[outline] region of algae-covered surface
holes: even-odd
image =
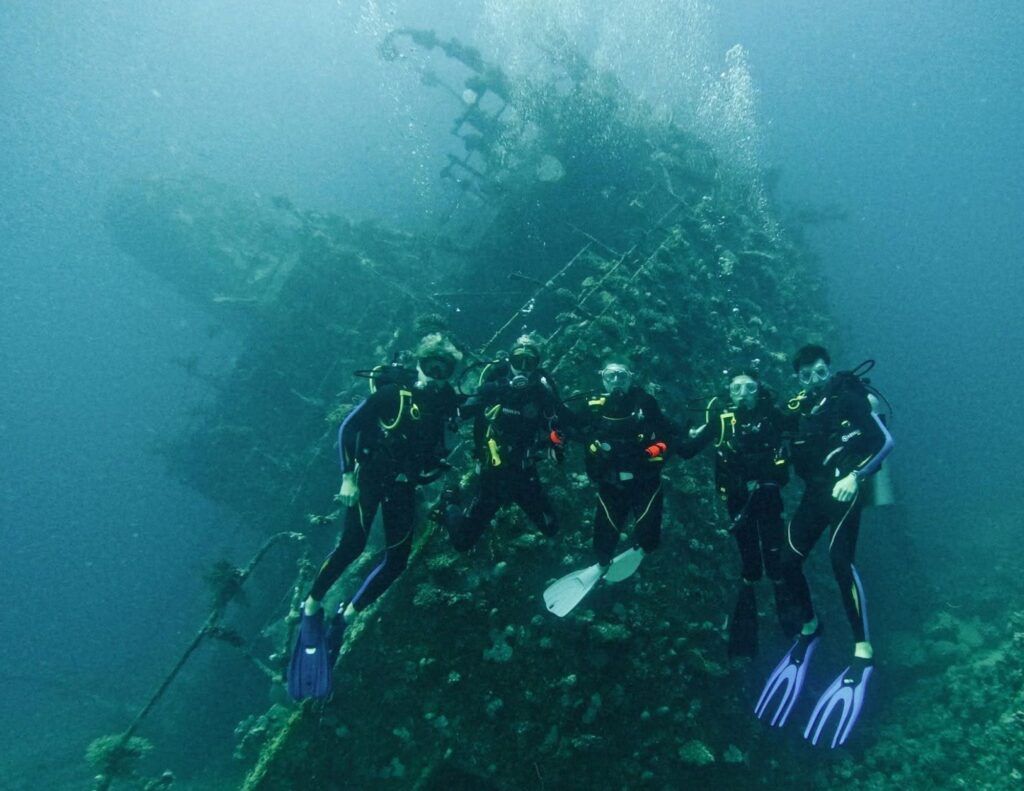
[[[118,242],[152,272],[167,275],[187,297],[230,316],[244,340],[238,363],[220,382],[196,429],[164,450],[173,470],[208,496],[235,508],[256,525],[307,523],[306,514],[333,512],[335,428],[367,386],[350,372],[391,360],[426,330],[443,328],[477,359],[488,359],[526,327],[546,337],[546,363],[566,394],[590,390],[604,356],[623,352],[677,423],[697,417],[699,397],[717,390],[723,366],[756,361],[777,384],[788,352],[802,341],[824,338],[830,330],[814,261],[795,232],[778,221],[755,177],[720,164],[710,147],[577,58],[554,61],[550,78],[515,81],[475,54],[424,31],[402,31],[387,46],[445,50],[461,67],[475,102],[462,106],[454,128],[465,153],[444,173],[466,189],[459,217],[427,236],[300,210],[283,198],[246,203],[208,181],[127,181],[107,209]],[[331,701],[299,708],[293,716],[256,719],[243,729],[249,788],[494,787],[668,786],[680,782],[773,785],[788,775],[776,747],[749,715],[749,683],[724,660],[722,624],[734,588],[730,540],[721,524],[706,463],[674,464],[666,471],[665,545],[629,583],[599,590],[564,621],[545,613],[538,595],[553,578],[590,561],[590,520],[594,504],[577,454],[544,474],[564,528],[555,540],[540,540],[517,512],[505,511],[475,552],[458,557],[441,531],[424,521],[410,569],[347,635]],[[184,270],[175,260],[203,261],[203,271]],[[497,289],[511,270],[520,290]],[[277,669],[281,671],[288,645],[277,645]]]
[[[807,569],[826,634],[791,723],[771,729],[751,711],[766,677],[786,648],[767,580],[758,585],[760,654],[753,659],[728,660],[726,638],[740,567],[708,458],[670,459],[664,469],[665,512],[662,544],[626,582],[599,586],[564,619],[546,612],[540,593],[558,577],[593,562],[592,525],[596,497],[577,447],[539,467],[562,528],[552,539],[541,536],[517,508],[502,509],[476,548],[460,555],[428,513],[445,486],[474,487],[470,427],[449,432],[452,471],[418,491],[415,541],[408,569],[348,629],[328,699],[295,703],[283,687],[302,600],[340,528],[337,427],[369,393],[368,369],[413,361],[410,350],[428,333],[443,332],[464,355],[455,381],[464,388],[524,331],[541,340],[545,366],[570,404],[599,387],[598,369],[611,356],[622,356],[677,426],[704,421],[704,406],[735,366],[755,367],[782,402],[793,392],[790,355],[808,341],[842,351],[843,334],[807,229],[842,213],[791,210],[776,198],[773,176],[757,165],[753,81],[742,46],[728,49],[722,73],[703,77],[699,108],[675,114],[613,67],[600,49],[585,54],[554,25],[520,43],[511,29],[469,40],[383,21],[378,3],[366,3],[360,20],[383,65],[428,97],[438,139],[414,180],[394,185],[396,203],[438,198],[421,221],[367,219],[203,174],[137,167],[120,169],[100,203],[104,234],[118,252],[208,320],[219,354],[178,361],[198,391],[183,425],[152,433],[156,453],[168,474],[230,518],[252,552],[247,563],[204,558],[194,571],[209,586],[208,617],[171,637],[178,648],[147,698],[133,677],[132,708],[113,707],[79,748],[96,789],[337,789],[1018,788],[1024,784],[1024,630],[1019,551],[993,541],[989,568],[933,588],[906,528],[913,519],[900,508],[867,510],[860,560],[887,580],[888,601],[871,600],[877,666],[864,713],[850,742],[839,750],[813,749],[801,737],[811,706],[849,652],[849,636],[822,546]],[[354,593],[383,547],[376,527],[363,557],[348,569],[324,601],[328,614]],[[191,737],[215,721],[221,741]],[[799,492],[795,483],[784,493],[790,514]]]

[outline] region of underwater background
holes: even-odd
[[[211,608],[204,576],[220,557],[243,565],[269,535],[168,464],[167,449],[201,425],[226,375],[246,352],[244,333],[139,264],[111,230],[110,203],[126,181],[156,177],[249,201],[281,196],[301,210],[371,221],[412,233],[430,233],[452,204],[451,190],[437,177],[451,150],[452,108],[412,70],[380,57],[378,45],[395,28],[431,29],[470,44],[514,78],[536,70],[538,44],[570,48],[618,80],[619,89],[709,144],[732,179],[748,182],[817,259],[835,332],[825,339],[845,367],[876,358],[872,379],[894,406],[896,508],[864,514],[858,563],[876,612],[875,650],[893,657],[888,680],[864,717],[875,721],[844,754],[815,754],[768,732],[756,744],[707,741],[732,774],[692,762],[652,770],[652,788],[687,782],[831,787],[1016,786],[1024,770],[1022,521],[1022,281],[1024,8],[1019,3],[595,2],[382,2],[0,4],[0,140],[5,165],[0,183],[0,605],[0,788],[84,788],[95,774],[84,755],[95,737],[123,731],[190,641]],[[259,739],[233,759],[245,722],[279,701],[266,679],[219,646],[203,647],[141,733],[158,745],[144,774],[173,770],[180,788],[238,787],[257,759]],[[241,618],[252,627],[283,617],[288,585],[282,560]],[[642,782],[639,771],[585,757],[618,787]],[[512,254],[488,262],[496,289],[524,264]],[[736,716],[745,688],[737,681],[721,702],[723,723]],[[666,520],[666,542],[685,548],[692,535]],[[292,759],[316,777],[316,743],[307,756],[293,746]],[[524,784],[500,768],[487,780],[500,789]],[[330,526],[317,533],[316,562],[336,535]],[[703,718],[717,717],[714,689],[703,691]],[[413,778],[391,771],[386,787],[414,787]],[[305,787],[347,787],[338,772]],[[294,774],[261,787],[303,787]],[[661,359],[656,374],[672,381],[673,359]],[[718,563],[733,563],[733,547],[720,541]],[[494,317],[481,314],[481,337],[490,336]],[[426,286],[411,275],[399,285],[414,292]],[[317,475],[334,481],[329,455]],[[668,563],[644,573],[671,576]],[[520,552],[513,563],[543,562]],[[744,757],[730,763],[726,744]]]

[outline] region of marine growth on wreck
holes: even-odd
[[[426,333],[443,329],[462,348],[467,363],[490,360],[525,330],[544,337],[546,363],[565,395],[590,391],[602,360],[623,351],[665,409],[683,421],[701,399],[720,391],[725,366],[756,363],[777,389],[791,350],[832,333],[814,258],[745,177],[739,175],[693,132],[678,126],[571,51],[552,52],[549,73],[514,79],[472,47],[425,30],[397,30],[383,40],[380,57],[419,69],[424,87],[451,104],[454,149],[438,172],[458,196],[434,229],[411,232],[301,209],[284,198],[246,198],[207,180],[152,177],[125,182],[108,204],[108,223],[118,245],[237,332],[242,349],[233,368],[212,379],[213,397],[192,428],[163,450],[171,471],[207,497],[239,514],[260,536],[299,531],[312,546],[295,570],[275,574],[278,626],[237,643],[276,675],[284,670],[299,603],[315,563],[335,538],[336,426],[368,390],[354,371],[398,360]],[[674,461],[666,471],[665,535],[661,549],[626,584],[599,589],[563,621],[545,614],[539,594],[552,579],[589,561],[592,499],[578,456],[563,465],[543,468],[563,529],[554,541],[540,538],[517,511],[505,511],[471,555],[457,555],[441,530],[422,518],[410,567],[384,597],[348,632],[336,673],[340,690],[324,704],[275,705],[239,725],[237,756],[247,767],[246,789],[365,788],[801,787],[811,776],[872,786],[873,773],[912,772],[912,766],[880,751],[859,768],[815,764],[765,729],[749,714],[755,680],[725,660],[722,624],[738,573],[706,460]],[[217,569],[219,613],[237,590],[237,569]],[[357,564],[334,590],[351,588],[367,566]],[[144,743],[124,740],[119,749],[145,753]],[[965,626],[935,621],[929,635]],[[457,454],[455,477],[470,466]],[[441,484],[425,492],[424,512]]]

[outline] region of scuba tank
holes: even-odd
[[[862,389],[869,402],[872,412],[882,423],[887,425],[886,415],[881,413],[880,410],[883,400],[891,415],[893,410],[887,399],[871,385],[870,379],[866,375],[874,368],[875,361],[868,358],[849,372],[837,372],[837,376],[842,376]],[[889,466],[884,460],[879,469],[866,480],[865,506],[890,506],[896,503],[895,491]]]
[[[876,473],[868,478],[864,484],[869,488],[866,493],[865,504],[871,506],[888,506],[895,505],[896,501],[895,492],[889,464],[887,458]],[[869,392],[867,396],[873,412],[877,414],[881,403],[875,395]],[[879,415],[879,419],[885,422],[885,415]]]
[[[418,379],[418,373],[414,367],[410,367],[396,361],[389,364],[382,364],[368,370],[358,370],[354,372],[355,376],[367,379],[370,392],[374,393],[381,387],[394,384],[407,389],[413,387]]]

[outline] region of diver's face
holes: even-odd
[[[633,379],[633,374],[622,365],[613,363],[605,366],[600,373],[605,391],[610,394],[621,394],[626,392],[630,389]]]
[[[529,353],[525,353],[520,350],[514,350],[509,357],[509,363],[511,375],[510,380],[512,387],[518,389],[525,388],[529,383],[531,374],[538,369],[539,361],[535,355]]]
[[[751,409],[755,406],[758,390],[758,384],[752,377],[745,375],[740,375],[733,378],[729,385],[729,394],[734,407],[739,408]]]
[[[450,358],[438,356],[439,357],[426,357],[419,360],[417,367],[419,383],[423,386],[439,388],[446,383],[454,371],[454,363]]]
[[[831,379],[831,372],[829,366],[824,360],[819,358],[812,363],[800,367],[797,372],[797,376],[801,386],[810,391],[818,390]]]
[[[539,361],[537,356],[527,351],[517,349],[512,352],[509,357],[509,364],[513,371],[518,374],[530,374],[538,368]]]

